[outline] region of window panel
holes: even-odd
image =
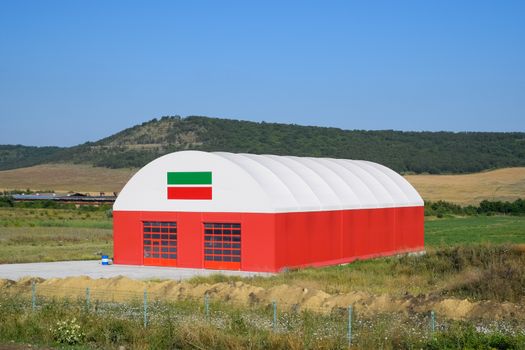
[[[204,223],[204,260],[207,261],[240,262],[241,234],[241,225],[238,223]]]

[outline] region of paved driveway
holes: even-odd
[[[17,280],[24,277],[59,278],[78,276],[87,276],[93,278],[109,278],[119,276],[123,276],[135,279],[147,280],[148,279],[168,279],[179,280],[188,279],[195,276],[206,276],[214,274],[220,274],[247,277],[259,275],[260,276],[269,276],[274,274],[268,273],[249,272],[241,271],[214,270],[144,266],[118,265],[101,265],[100,260],[90,260],[88,261],[69,261],[37,263],[7,264],[0,264],[0,279],[6,279]]]

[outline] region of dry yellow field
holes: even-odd
[[[405,177],[419,192],[425,200],[444,200],[460,204],[478,204],[482,199],[497,200],[506,200],[511,201],[520,198],[525,198],[525,167],[518,167],[516,168],[507,168],[490,171],[471,174],[457,175],[409,175]]]
[[[0,189],[19,189],[46,190],[53,190],[56,192],[66,192],[70,191],[79,192],[89,192],[93,193],[104,192],[119,192],[132,175],[138,170],[136,169],[110,169],[99,167],[95,167],[88,165],[60,164],[45,164],[24,168],[0,171]]]
[[[525,198],[525,167],[519,168],[508,168],[478,173],[461,175],[409,175],[405,177],[419,192],[425,200],[444,200],[462,204],[475,204],[484,199],[499,200],[514,200],[518,198]],[[98,193],[99,192],[119,192],[131,176],[135,173],[138,169],[110,169],[83,165],[61,164],[48,164],[12,170],[0,171],[0,189],[13,189],[54,190],[58,192],[65,192],[69,191]]]

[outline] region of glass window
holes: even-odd
[[[177,241],[169,241],[169,246],[177,246]]]
[[[155,239],[159,239],[160,238],[160,234],[152,234],[152,238]]]
[[[159,258],[159,254],[153,254],[153,258]]]
[[[161,254],[161,257],[164,259],[168,259],[168,254]]]
[[[232,257],[230,256],[224,256],[223,259],[223,261],[227,262],[231,262],[232,261]]]
[[[240,250],[232,250],[232,254],[236,255],[240,255]]]
[[[177,248],[169,248],[169,252],[177,252]]]
[[[211,256],[205,256],[205,260],[208,261],[212,261],[213,259],[213,257]]]
[[[152,230],[152,232],[160,232],[160,228],[158,227],[153,227]]]
[[[222,261],[222,257],[220,256],[214,256],[213,259],[215,261]]]
[[[144,230],[144,232],[151,232],[151,228],[149,227],[145,227]]]
[[[211,249],[205,249],[205,254],[212,254],[213,250]]]
[[[163,247],[161,248],[161,252],[168,252],[169,248],[165,247],[167,248]]]
[[[169,231],[169,233],[177,233],[177,229],[175,228],[170,228]]]
[[[144,240],[144,245],[151,245],[151,240]]]
[[[162,242],[161,240],[161,245],[166,246],[168,245],[168,241],[167,240],[163,240]]]
[[[239,223],[234,223],[236,224],[232,224],[232,228],[240,228],[241,227]]]
[[[177,255],[175,254],[169,254],[169,258],[172,259],[176,259],[177,257]]]

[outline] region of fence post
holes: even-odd
[[[352,306],[348,306],[348,328],[347,332],[348,342],[349,347],[351,346],[352,342],[352,324],[353,308]]]
[[[205,315],[208,320],[209,317],[209,298],[208,293],[205,293]]]
[[[275,332],[277,328],[277,305],[276,301],[274,301],[272,302],[273,306],[273,331]]]
[[[148,322],[147,307],[148,306],[147,302],[147,291],[145,288],[144,293],[144,327],[147,327]]]
[[[86,308],[88,312],[90,309],[90,289],[88,286],[86,289]]]
[[[431,325],[430,323],[431,328],[431,332],[434,333],[435,331],[435,313],[432,309],[430,314],[431,318],[430,316],[431,320],[430,318]]]
[[[36,285],[34,280],[32,280],[32,311],[35,311],[36,307]]]

